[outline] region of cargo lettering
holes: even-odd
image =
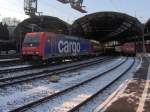
[[[67,41],[60,40],[58,43],[58,47],[59,53],[75,53],[75,54],[80,52],[80,43],[79,42]]]

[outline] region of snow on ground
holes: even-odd
[[[73,65],[71,66],[81,64],[87,62],[85,63],[98,60],[100,59],[99,57],[97,58],[96,58],[85,60],[80,62],[76,62],[67,64],[63,64],[54,66],[50,66],[43,68],[39,69],[27,70],[21,71],[16,73],[16,72],[5,74],[1,74],[0,77],[6,78],[9,77],[20,76],[28,74],[37,73],[44,71],[51,70],[53,70],[64,67],[69,67],[67,66]],[[12,89],[16,88],[18,91],[18,89],[22,91],[24,91],[28,89],[31,89],[36,86],[37,87],[38,85],[45,84],[49,84],[49,79],[48,81],[46,77],[46,80],[39,80],[38,83],[34,83],[37,81],[34,80],[33,82],[31,81],[25,83],[21,83],[18,85],[13,85],[10,87],[11,86],[4,88],[0,88],[0,95],[5,95],[12,94],[13,91],[17,91]],[[102,58],[104,57],[101,57]]]
[[[5,78],[9,77],[20,76],[33,73],[36,73],[48,70],[53,70],[57,68],[68,67],[66,66],[75,65],[81,63],[90,62],[94,60],[98,60],[101,58],[93,58],[95,59],[84,60],[86,61],[77,62],[66,64],[62,64],[54,66],[50,66],[42,68],[35,69],[29,70],[25,70],[11,73],[7,73],[1,74],[0,75],[1,78]],[[23,67],[27,67],[23,65],[16,65],[18,66],[10,66],[10,68],[8,67],[1,67],[0,70],[5,70],[15,68],[21,68],[21,66]]]
[[[35,111],[36,112],[67,112],[72,108],[79,104],[94,94],[104,87],[123,73],[130,65],[133,61],[134,60],[130,59],[128,61],[118,68],[94,80],[79,87],[74,89],[71,91],[67,92],[67,93],[52,99],[47,102],[42,104],[42,105],[32,108],[32,110],[27,110],[27,112]],[[100,74],[97,72],[98,73],[93,73],[96,75]]]
[[[103,65],[99,64],[95,67],[93,67],[93,70],[89,70],[83,69],[85,70],[80,71],[80,75],[76,75],[72,77],[66,77],[61,79],[59,83],[50,83],[45,85],[41,85],[41,82],[37,82],[35,83],[40,83],[39,86],[35,87],[32,88],[32,83],[28,83],[28,84],[32,89],[27,89],[26,92],[23,88],[21,91],[16,91],[16,89],[10,89],[11,92],[9,94],[9,90],[7,96],[5,96],[6,90],[0,97],[0,111],[4,112],[10,109],[15,107],[36,99],[49,95],[55,92],[57,92],[61,90],[71,86],[84,80],[88,77],[92,77],[93,75],[97,73],[101,73],[118,64],[121,60],[121,58],[120,58],[110,63],[104,64]],[[1,94],[3,92],[2,90]]]
[[[106,100],[106,98],[112,94],[119,86],[127,80],[129,79],[129,80],[133,78],[134,73],[139,69],[139,66],[141,66],[141,61],[138,59],[137,58],[134,66],[133,66],[131,70],[129,70],[129,72],[125,75],[122,77],[116,82],[107,89],[101,93],[96,97],[89,102],[85,105],[80,108],[79,111],[80,112],[97,112],[97,107],[99,107],[102,102]]]
[[[3,88],[0,89],[0,95],[4,96],[4,95],[8,96],[9,94],[13,94],[13,92],[23,91],[34,88],[35,87],[45,85],[50,83],[50,82],[47,77],[46,78],[42,78],[42,81],[40,78],[39,80],[37,79],[38,80],[29,81],[25,83],[17,84],[19,85],[14,85]],[[20,73],[23,75],[28,73],[32,73],[39,72],[43,70],[51,70],[55,69],[59,67],[59,68],[70,65],[68,64],[66,65],[61,65],[56,67],[56,66],[44,68],[41,70],[42,69],[36,70],[38,69],[31,71],[33,72],[29,71],[23,71],[16,74],[18,75]],[[65,76],[69,77],[74,76],[79,73],[79,75],[81,70],[82,73],[82,69],[80,69],[80,71],[75,71],[71,73],[69,72],[70,73],[60,74],[61,76],[62,74],[62,79],[65,78],[64,80],[66,80]],[[89,66],[91,67],[86,67],[88,68],[84,69],[83,74],[84,72],[86,73],[90,71],[86,69],[90,69],[93,67]],[[89,59],[91,60],[87,60],[86,62],[88,62],[93,61],[93,59]],[[74,62],[76,63],[71,64],[73,65],[78,64],[79,62]],[[13,74],[9,74],[13,76],[14,75],[16,75],[14,72]],[[111,62],[105,62],[106,64]],[[81,61],[80,64],[81,63],[85,62],[85,61],[82,62]],[[95,69],[95,68],[93,65],[94,69]],[[101,65],[100,63],[99,65]],[[119,62],[119,59],[118,60]]]

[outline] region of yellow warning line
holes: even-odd
[[[148,94],[148,90],[150,81],[149,82],[150,76],[150,67],[149,65],[148,72],[147,79],[143,93],[141,99],[140,97],[140,102],[138,108],[136,112],[143,112],[144,108],[145,101]],[[150,63],[150,62],[149,61],[149,63]]]
[[[140,102],[138,108],[136,112],[143,112],[143,110],[145,102],[146,99],[149,86],[149,81],[146,81],[145,87],[141,98],[140,97]]]
[[[129,82],[129,80],[127,80],[122,84],[120,85],[118,89],[114,92],[112,93],[114,94],[112,94],[99,106],[93,111],[95,112],[102,112],[106,110],[108,106],[110,106],[112,103],[113,102],[121,95],[127,86]]]

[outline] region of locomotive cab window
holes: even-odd
[[[40,36],[39,35],[35,35],[31,36],[32,35],[27,35],[24,40],[24,46],[32,46],[30,47],[34,46],[38,46],[40,41]]]

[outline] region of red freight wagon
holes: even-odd
[[[136,51],[135,43],[134,42],[131,42],[123,44],[121,48],[123,53],[125,54],[134,55],[135,55]]]

